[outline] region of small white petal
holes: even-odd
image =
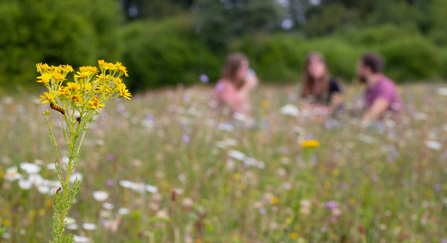
[[[97,226],[95,224],[91,223],[85,223],[82,225],[83,229],[91,231],[96,230]]]
[[[95,200],[100,201],[104,201],[109,197],[109,193],[105,191],[95,191],[94,193],[93,191],[93,196]]]
[[[130,209],[126,208],[120,208],[118,211],[118,213],[122,215],[126,215],[130,213]]]

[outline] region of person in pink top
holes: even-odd
[[[382,119],[385,113],[388,111],[395,114],[399,113],[403,109],[403,104],[400,95],[398,94],[396,86],[394,82],[383,74],[384,63],[382,59],[378,54],[370,53],[365,53],[358,62],[357,70],[357,74],[361,82],[365,82],[366,86],[364,101],[367,109],[362,118],[362,122],[370,122],[378,119]]]
[[[217,83],[214,88],[212,98],[220,107],[227,106],[231,109],[231,114],[238,113],[248,115],[247,106],[249,102],[249,93],[258,83],[257,76],[250,72],[248,59],[243,53],[232,53],[227,56],[220,80]]]

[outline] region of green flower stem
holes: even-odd
[[[51,137],[55,147],[57,157],[57,161],[60,168],[61,168],[60,159],[59,160],[58,146],[55,138],[52,131],[50,123],[48,117],[48,113],[46,116],[45,114],[45,119],[46,119],[50,134],[50,138]],[[57,171],[59,172],[59,177],[62,178],[62,172],[61,170]]]

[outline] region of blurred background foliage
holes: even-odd
[[[250,57],[251,64],[263,82],[299,82],[304,58],[308,51],[321,51],[326,57],[332,73],[349,83],[354,77],[357,59],[365,51],[377,51],[385,57],[387,64],[385,73],[400,82],[439,80],[447,78],[447,14],[447,0],[263,0],[98,0],[94,1],[82,0],[43,0],[39,1],[25,0],[10,1],[0,0],[0,24],[2,32],[0,36],[0,87],[4,90],[18,89],[23,90],[35,89],[35,63],[42,62],[53,64],[94,65],[99,58],[114,62],[121,61],[128,67],[131,76],[126,80],[132,90],[144,90],[183,83],[190,84],[200,82],[198,76],[203,73],[209,76],[212,82],[218,80],[225,55],[232,51],[242,51]]]

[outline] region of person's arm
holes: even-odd
[[[387,99],[381,98],[377,98],[365,113],[362,118],[362,122],[366,123],[377,120],[378,118],[382,116],[389,106],[389,103]]]
[[[249,94],[252,89],[254,89],[258,83],[259,82],[257,77],[255,76],[250,76],[250,77],[246,79],[243,86],[239,89],[238,93],[241,98],[244,99],[248,100]]]
[[[336,109],[341,106],[343,102],[343,98],[341,94],[342,93],[337,92],[332,95],[329,108],[329,115],[331,115]]]

